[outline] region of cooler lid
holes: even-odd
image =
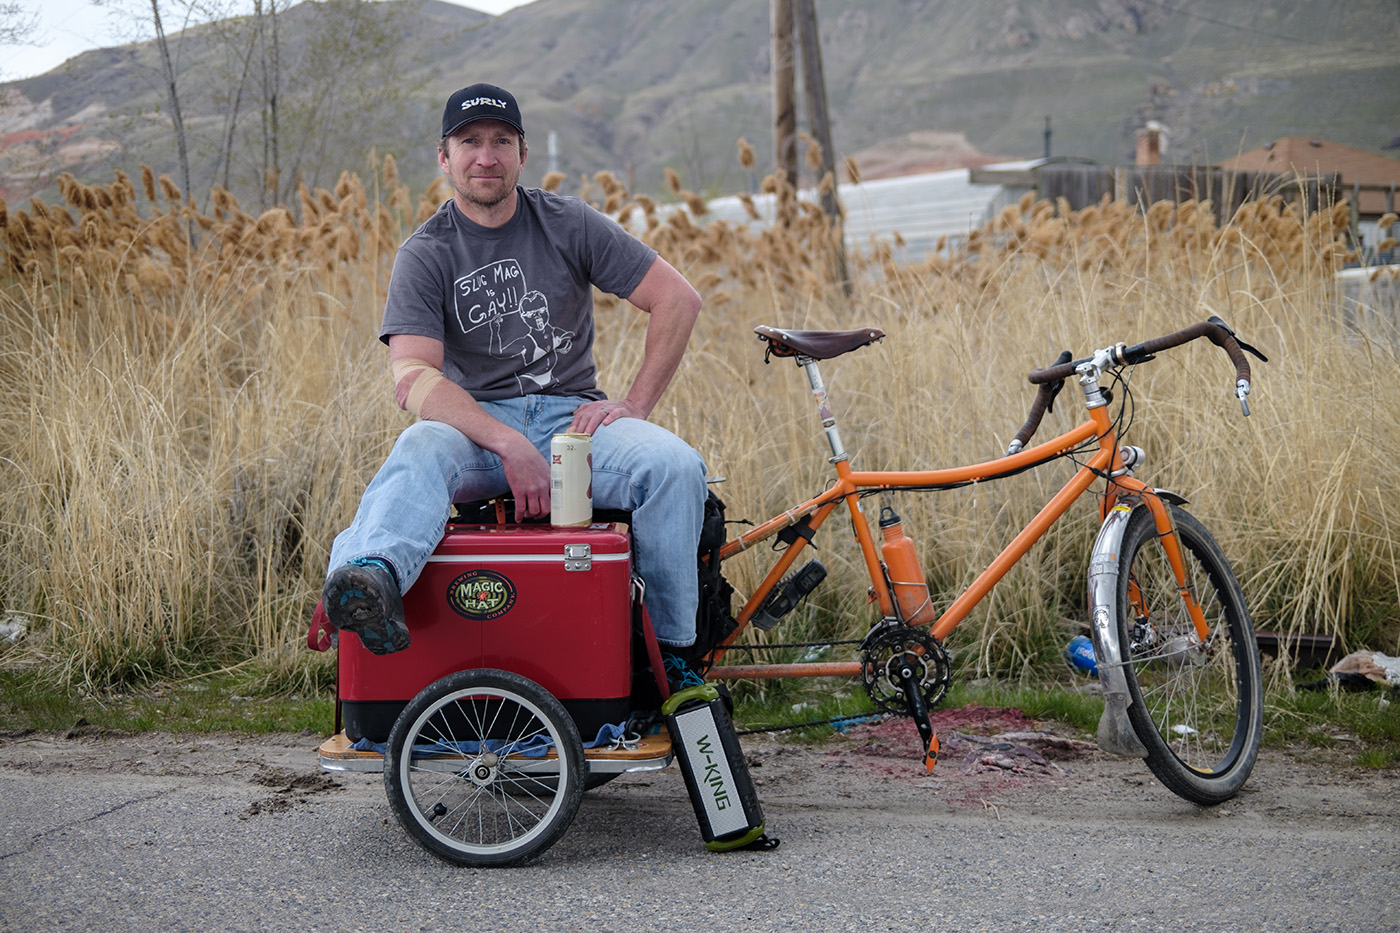
[[[445,536],[428,560],[432,562],[513,562],[544,563],[576,559],[584,545],[594,562],[627,561],[630,557],[630,539],[622,527],[614,523],[600,523],[578,527],[557,527],[545,524],[531,525],[448,525]]]

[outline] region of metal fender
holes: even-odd
[[[1100,682],[1104,690],[1105,708],[1098,727],[1097,743],[1107,753],[1130,757],[1145,757],[1148,751],[1134,732],[1127,714],[1128,707],[1132,702],[1123,668],[1123,656],[1118,633],[1118,569],[1124,532],[1134,510],[1146,507],[1140,496],[1129,496],[1120,500],[1106,517],[1093,546],[1088,573],[1088,599],[1091,615],[1091,632]]]

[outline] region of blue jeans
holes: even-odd
[[[706,500],[705,464],[693,448],[665,429],[640,419],[624,418],[598,428],[592,438],[593,500],[595,508],[631,510],[636,570],[646,583],[645,602],[659,642],[679,648],[694,643],[698,600],[696,553]],[[489,499],[510,492],[499,457],[473,443],[452,426],[421,420],[402,432],[382,468],[367,487],[352,524],[336,537],[328,564],[332,569],[359,558],[378,557],[392,564],[404,592],[411,588],[440,540],[453,503]],[[575,410],[585,400],[574,397],[533,395],[481,403],[487,413],[524,434],[547,459],[553,434],[567,432]]]

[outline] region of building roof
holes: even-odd
[[[942,171],[838,184],[838,194],[845,213],[843,231],[848,249],[868,251],[873,241],[894,242],[896,233],[904,245],[894,251],[901,260],[919,260],[934,252],[941,237],[956,241],[988,222],[1004,204],[1016,202],[1024,191],[995,182],[975,183],[966,167]],[[776,216],[776,203],[772,194],[755,194],[750,198],[761,220],[753,222],[738,197],[721,197],[708,202],[709,213],[704,218],[740,223],[771,224]],[[1009,177],[1022,177],[1034,162],[1015,162],[990,165],[994,177],[999,170]],[[803,189],[798,198],[815,202],[818,196],[814,190]]]
[[[1396,186],[1397,192],[1394,203],[1400,207],[1400,160],[1391,158],[1316,137],[1283,137],[1264,146],[1241,154],[1220,164],[1223,169],[1285,173],[1339,175],[1344,195],[1349,196],[1351,185],[1358,184]],[[1387,210],[1387,191],[1364,191],[1360,193],[1359,204],[1361,215],[1379,215]]]

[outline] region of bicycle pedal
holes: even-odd
[[[781,619],[791,611],[825,579],[828,571],[819,560],[813,559],[796,572],[780,583],[763,603],[751,619],[752,624],[763,630],[771,630]]]

